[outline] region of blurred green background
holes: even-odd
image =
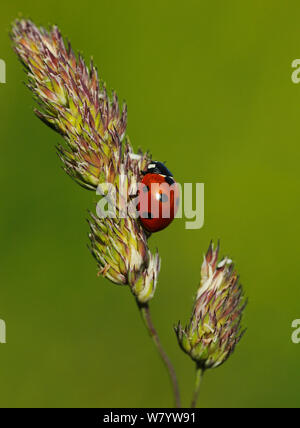
[[[7,344],[0,345],[0,407],[47,407],[132,407],[171,406],[173,402],[168,378],[142,323],[130,291],[96,277],[96,266],[86,247],[87,239],[86,209],[92,208],[97,196],[78,187],[63,172],[54,147],[61,139],[34,117],[32,96],[22,83],[26,78],[11,48],[9,37],[10,22],[21,13],[40,25],[57,24],[76,50],[82,51],[86,59],[93,55],[101,76],[129,104],[128,133],[135,148],[150,149],[155,159],[165,160],[179,182],[205,182],[205,226],[200,230],[185,230],[185,220],[176,220],[168,229],[151,238],[151,246],[160,248],[162,267],[156,296],[151,305],[154,321],[178,373],[184,405],[188,405],[194,380],[194,365],[179,349],[172,328],[173,323],[189,318],[203,254],[211,239],[221,239],[221,254],[228,254],[234,259],[250,302],[244,322],[248,331],[234,354],[224,366],[206,374],[199,405],[211,407],[299,407],[300,345],[291,343],[292,321],[300,316],[299,257],[299,186],[300,86],[291,82],[291,62],[300,56],[300,4],[295,1],[212,2],[167,0],[65,1],[37,2],[30,0],[1,4],[0,58],[7,62],[7,83],[0,85],[1,162],[0,263],[0,317],[7,323]]]

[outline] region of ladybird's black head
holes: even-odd
[[[162,175],[166,177],[173,177],[173,175],[168,169],[162,162],[154,161],[150,161],[152,162],[148,164],[147,169],[145,172],[145,173],[158,174]]]

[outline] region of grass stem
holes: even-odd
[[[195,384],[193,396],[191,406],[191,408],[196,408],[197,403],[199,395],[201,385],[204,373],[204,370],[197,365],[196,371]]]
[[[175,405],[176,409],[181,407],[180,394],[178,383],[175,371],[173,366],[168,356],[163,348],[161,343],[157,332],[153,324],[148,303],[144,304],[137,303],[142,317],[146,327],[148,331],[156,346],[162,360],[168,372],[172,385],[174,395]]]

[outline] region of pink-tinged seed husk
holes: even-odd
[[[217,367],[224,363],[231,355],[244,333],[241,328],[241,324],[242,314],[246,304],[241,286],[231,260],[224,258],[218,264],[219,244],[215,250],[212,243],[211,243],[202,265],[201,272],[201,280],[194,304],[191,318],[189,323],[184,329],[179,321],[175,329],[179,344],[184,351],[196,362],[198,366],[204,370]]]

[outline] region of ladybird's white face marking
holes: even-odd
[[[152,173],[160,175],[164,178],[171,177],[172,177],[172,174],[166,167],[163,163],[155,161],[152,161],[147,167],[147,173]]]

